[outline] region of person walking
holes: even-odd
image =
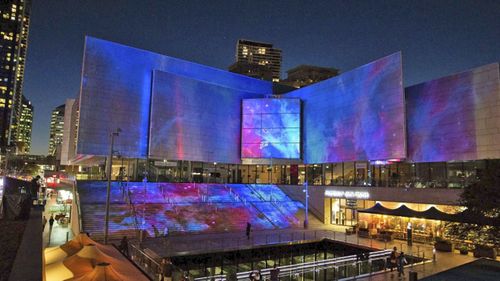
[[[403,276],[403,277],[405,276],[404,269],[404,265],[408,263],[403,252],[401,252],[397,258],[397,263],[398,275],[399,277]]]
[[[55,221],[53,215],[51,215],[49,221],[49,231],[51,232],[53,227],[54,221]]]
[[[397,247],[394,247],[393,250],[390,255],[389,260],[389,267],[391,272],[393,272],[393,270],[396,266],[397,268],[397,259],[398,255],[397,251]]]
[[[43,229],[42,227],[42,232],[44,232],[45,226],[47,222],[47,220],[45,216],[44,215],[42,221]]]
[[[172,281],[173,269],[173,264],[172,264],[170,259],[166,258],[165,257],[162,261],[161,265],[162,275],[160,279],[160,280],[165,281]]]
[[[252,227],[250,223],[251,222],[247,222],[246,231],[247,240],[251,239],[250,238],[251,228]]]

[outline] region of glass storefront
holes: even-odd
[[[382,201],[363,200],[340,198],[328,198],[330,209],[330,223],[334,225],[349,226],[355,226],[359,231],[363,231],[372,236],[376,236],[381,234],[388,235],[393,239],[406,239],[406,228],[410,222],[413,230],[413,240],[423,242],[430,242],[434,237],[441,236],[444,232],[445,223],[441,221],[426,219],[374,214],[359,212],[359,210],[368,209],[379,203],[384,207],[391,209],[395,209],[401,206],[403,203]],[[409,208],[416,211],[424,211],[433,206],[442,212],[451,213],[456,213],[461,211],[460,207],[447,205],[438,205],[407,203],[403,204]]]
[[[337,225],[352,226],[356,225],[358,222],[358,214],[357,210],[368,208],[370,208],[365,206],[373,206],[374,201],[339,198],[330,198],[331,214],[331,224]]]
[[[376,161],[375,163],[363,161],[307,165],[299,164],[276,164],[272,165],[266,164],[252,165],[196,162],[192,161],[151,161],[148,166],[145,160],[137,159],[121,159],[115,158],[113,162],[112,179],[141,180],[146,173],[150,181],[183,182],[227,183],[296,184],[302,185],[307,181],[309,185],[362,186],[417,188],[461,188],[476,181],[485,167],[486,161],[481,160],[475,161],[423,163],[394,162],[390,163]],[[95,167],[86,168],[84,172],[79,172],[80,178],[93,179],[105,179],[104,165],[96,163]]]

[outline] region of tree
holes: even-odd
[[[500,160],[486,160],[485,166],[484,170],[478,171],[478,181],[465,187],[460,199],[461,205],[466,207],[469,220],[478,223],[449,223],[447,229],[449,235],[460,240],[469,240],[477,244],[488,245],[486,244],[500,245]]]

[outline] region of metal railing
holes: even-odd
[[[257,195],[262,201],[263,202],[270,202],[273,207],[284,217],[288,220],[288,222],[292,224],[293,225],[298,226],[300,225],[300,221],[295,217],[292,218],[286,215],[285,214],[281,208],[274,202],[271,200],[266,200],[265,198],[258,189],[254,188],[255,187],[250,184],[247,184],[246,187],[247,187]]]
[[[132,199],[130,190],[127,182],[126,186],[123,186],[122,184],[121,188],[123,189],[122,193],[124,194],[125,198],[125,202],[127,203],[132,214],[134,225],[135,232],[136,236],[135,238],[136,238],[140,237],[139,228],[139,224],[137,220],[137,214],[134,203]]]
[[[75,235],[82,232],[83,230],[82,214],[79,194],[77,186],[77,181],[73,179],[72,183],[73,197],[73,207],[71,208],[75,208],[77,213],[77,230],[73,229],[73,222],[72,222],[71,223],[73,234]],[[74,219],[72,216],[72,221]]]
[[[161,257],[157,255],[153,252],[148,249],[140,249],[136,244],[130,243],[129,248],[130,256],[131,260],[145,272],[151,280],[155,281],[159,281],[163,280],[162,275]],[[172,280],[182,280],[184,273],[181,269],[173,265],[174,268],[173,273]]]
[[[371,268],[371,261],[387,259],[393,246],[397,246],[398,252],[404,251],[410,259],[415,260],[408,265],[412,267],[423,260],[432,258],[432,248],[420,245],[409,246],[402,242],[398,241],[389,242],[385,241],[379,241],[373,238],[361,238],[356,235],[347,235],[346,233],[327,230],[275,231],[271,233],[257,233],[249,240],[245,237],[238,238],[222,237],[214,239],[207,238],[207,235],[200,234],[181,237],[177,237],[178,241],[167,242],[170,238],[162,238],[167,246],[174,252],[188,252],[192,254],[236,250],[258,246],[278,244],[285,244],[293,242],[317,241],[323,239],[328,239],[369,248],[377,247],[387,249],[370,253],[368,260],[360,262],[353,267],[349,267],[349,272],[359,274],[369,274],[380,269]],[[334,268],[338,269],[342,261],[350,266],[356,263],[357,255],[343,257],[280,267],[280,276],[288,276],[296,274],[305,274],[311,271]],[[133,261],[154,279],[161,273],[160,263],[161,258],[149,249],[142,249],[137,245],[131,244]],[[225,275],[220,274],[207,277],[201,277],[194,280],[225,280]],[[249,277],[250,272],[242,272],[237,275],[239,281]],[[267,276],[271,269],[263,269],[260,274]],[[183,270],[177,269],[176,277],[181,278]],[[235,233],[225,233],[230,236]],[[362,271],[355,269],[359,267]],[[183,280],[174,278],[173,280]]]
[[[281,266],[277,267],[279,270],[279,277],[281,278],[302,275],[309,272],[313,272],[317,273],[318,271],[332,268],[337,269],[341,267],[355,267],[357,270],[351,272],[350,276],[343,276],[346,277],[352,277],[362,275],[360,274],[372,273],[374,268],[371,264],[375,261],[381,261],[382,268],[384,268],[385,264],[391,253],[391,250],[383,250],[369,253],[366,260],[361,260],[358,255],[353,255],[314,261]],[[196,278],[193,280],[197,281],[226,280],[226,275],[220,274],[218,275]],[[270,276],[273,268],[266,268],[259,271],[261,277],[263,277],[266,281]],[[237,272],[237,280],[246,280],[253,271]],[[360,266],[363,264],[367,264],[370,266]]]

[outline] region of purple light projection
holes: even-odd
[[[242,122],[242,139],[241,158],[281,158],[296,159],[300,158],[300,99],[244,99],[242,105],[243,109]]]
[[[149,155],[153,158],[161,159],[232,163],[240,163],[241,103],[243,99],[258,97],[263,95],[235,88],[208,82],[161,71],[154,71],[153,80]],[[268,84],[263,84],[262,92],[266,92]],[[236,81],[241,77],[231,73]]]
[[[491,134],[498,131],[499,118],[490,113],[500,112],[499,65],[495,63],[457,74],[416,85],[406,89],[409,159],[416,162],[429,162],[459,160],[472,160],[490,158],[496,158],[500,156],[498,141],[499,133]]]
[[[304,163],[320,163],[393,159],[406,157],[404,98],[402,84],[402,74],[401,53],[395,53],[341,75],[297,90],[284,95],[287,97],[300,98],[303,102],[303,135]]]
[[[240,103],[242,98],[261,97],[267,94],[272,94],[272,83],[187,61],[91,37],[86,37],[82,70],[80,99],[77,154],[92,155],[107,155],[110,143],[109,133],[119,128],[123,129],[119,137],[115,138],[114,148],[124,157],[137,158],[146,158],[152,150],[160,159],[179,155],[170,152],[174,150],[181,155],[171,159],[206,161],[232,162],[239,156],[240,116]],[[218,147],[206,147],[207,153],[190,155],[182,154],[190,151],[190,139],[205,141],[206,137],[193,138],[188,134],[202,128],[204,132],[210,130],[212,124],[216,124],[227,111],[237,119],[229,133],[222,135],[231,143],[233,151],[229,151],[218,159],[212,160],[210,153],[216,156]],[[179,98],[167,108],[159,108],[164,111],[175,110],[175,119],[151,119],[158,122],[149,125],[150,117],[155,117],[155,105],[167,97]],[[165,139],[153,139],[160,133],[156,131],[150,132],[149,128],[156,125],[158,130],[164,129],[163,124],[171,135],[165,136],[167,140],[176,139],[177,143],[169,143],[167,148],[155,145],[164,145]],[[201,112],[192,110],[199,104],[195,101],[190,104],[186,102],[189,98],[196,98],[202,102],[215,100],[222,97],[226,102],[222,104],[207,104]],[[161,76],[171,75],[170,80],[164,79],[159,82],[170,82],[174,84],[162,84],[153,83],[153,74],[169,73]],[[159,95],[159,99],[153,101],[155,94]],[[186,131],[182,131],[181,125],[186,126]],[[212,113],[218,109],[219,115]],[[196,145],[206,145],[206,143],[196,143]],[[165,93],[166,88],[173,91]],[[147,141],[158,141],[151,144]],[[157,91],[153,93],[153,86]]]
[[[296,215],[304,209],[300,202],[293,201],[277,185],[213,184],[173,183],[148,183],[145,187],[144,183],[129,183],[123,190],[118,183],[113,183],[111,190],[111,208],[110,235],[124,234],[135,228],[136,223],[139,228],[145,229],[153,236],[156,228],[161,235],[166,227],[171,232],[210,232],[241,231],[245,229],[247,221],[251,223],[255,229],[268,229],[297,227],[301,224]],[[104,182],[84,182],[78,182],[78,189],[82,206],[84,221],[91,220],[94,229],[103,230],[104,220],[94,218],[101,218],[104,214],[106,186]],[[130,198],[135,208],[135,217],[124,200],[123,194],[124,190],[130,194]]]

